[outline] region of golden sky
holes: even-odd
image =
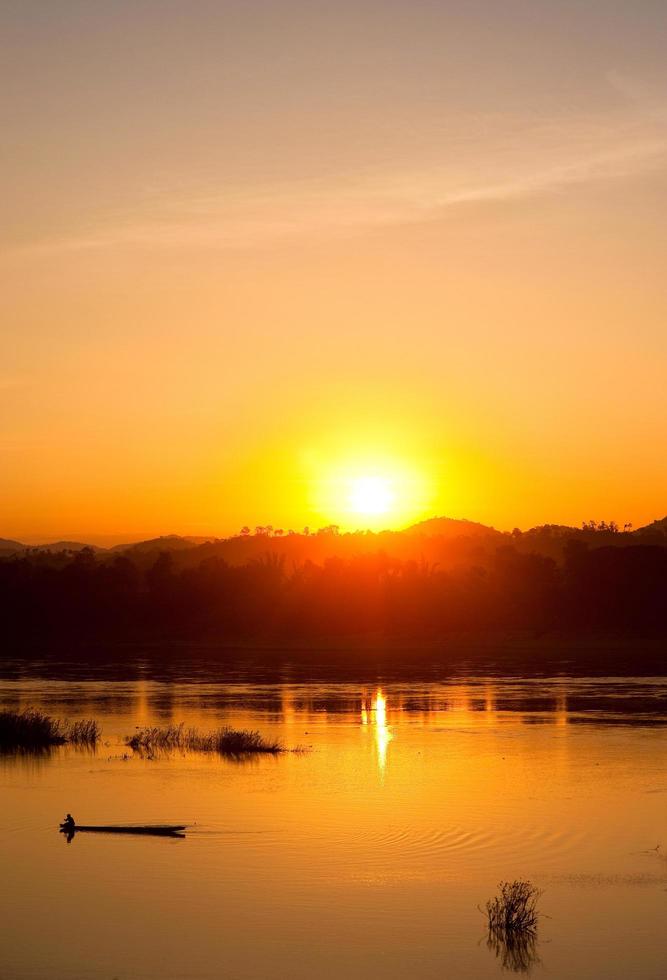
[[[661,2],[562,0],[342,0],[336,4],[314,0],[114,0],[23,0],[0,9],[5,48],[0,91],[4,143],[0,270],[3,310],[0,337],[0,536],[37,540],[66,536],[103,542],[162,533],[227,534],[244,524],[377,526],[350,508],[350,481],[378,476],[391,482],[395,503],[379,523],[396,526],[431,515],[464,516],[503,528],[598,518],[645,523],[667,513],[666,240],[667,169],[667,7]]]

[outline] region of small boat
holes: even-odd
[[[61,833],[71,834],[80,832],[143,835],[178,837],[184,837],[185,825],[77,825],[73,826],[60,825]]]

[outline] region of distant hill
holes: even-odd
[[[119,544],[108,550],[116,553],[120,552],[138,555],[160,551],[181,551],[191,549],[205,543],[214,542],[218,540],[214,537],[198,536],[182,536],[174,534],[170,534],[155,538],[129,544]]]
[[[173,534],[137,542],[117,545],[110,548],[106,548],[85,542],[65,540],[36,544],[27,544],[13,540],[0,538],[0,556],[5,557],[26,552],[56,554],[64,552],[79,552],[90,548],[95,554],[132,553],[137,555],[148,554],[161,551],[179,551],[192,549],[203,544],[218,541],[214,536],[181,536]]]
[[[58,553],[66,551],[77,552],[89,549],[96,553],[100,553],[108,550],[101,547],[81,542],[71,541],[59,541],[55,542],[35,545],[25,545],[21,548],[36,551],[50,553]]]
[[[122,554],[147,568],[162,551],[170,553],[178,567],[196,567],[202,560],[217,559],[236,565],[263,559],[270,552],[290,564],[312,561],[318,563],[334,558],[348,558],[354,555],[384,553],[402,560],[426,560],[446,567],[494,555],[498,547],[508,544],[523,554],[535,553],[550,557],[559,562],[563,560],[570,542],[577,541],[588,547],[626,547],[633,544],[664,545],[667,541],[667,516],[635,530],[621,530],[609,524],[588,525],[581,527],[553,524],[540,525],[523,531],[504,532],[475,521],[445,517],[433,517],[398,531],[362,531],[339,533],[335,527],[309,533],[231,535],[225,538],[171,534],[106,548],[77,541],[64,540],[31,546],[11,539],[0,539],[0,557],[7,558],[13,555],[76,553],[88,547],[104,562]]]
[[[107,550],[103,548],[95,545],[82,542],[70,541],[65,540],[41,544],[27,544],[12,540],[6,539],[0,539],[0,554],[4,557],[14,554],[31,553],[37,552],[42,553],[56,554],[64,552],[78,552],[85,549],[89,549],[96,553],[101,553]]]
[[[606,521],[589,521],[579,529],[547,524],[527,531],[500,532],[475,522],[435,518],[402,531],[340,533],[335,526],[299,533],[274,533],[267,528],[209,542],[171,534],[115,550],[81,554],[82,543],[63,541],[0,558],[0,617],[4,635],[19,643],[95,644],[202,640],[235,645],[240,641],[278,644],[346,643],[348,637],[389,638],[411,649],[413,642],[439,642],[465,634],[533,637],[536,643],[543,635],[667,637],[667,521],[657,521],[634,533]],[[609,672],[606,640],[598,645],[599,666]],[[566,667],[577,660],[576,647],[562,651]],[[440,652],[447,659],[450,649],[446,643]]]
[[[583,529],[566,525],[550,524],[546,524],[533,527],[522,533],[525,536],[529,536],[536,537],[542,535],[550,535],[560,537],[580,534]]]
[[[457,537],[499,537],[504,536],[501,532],[490,526],[465,519],[456,519],[445,517],[434,517],[408,527],[404,532],[411,534],[422,534],[426,536],[435,536],[452,538]]]
[[[653,521],[651,524],[639,528],[632,532],[635,537],[647,538],[648,537],[663,538],[667,536],[667,517]]]
[[[20,542],[9,539],[0,539],[0,555],[6,556],[24,551],[26,546]]]
[[[307,533],[283,532],[276,534],[269,532],[241,534],[225,538],[179,536],[172,534],[136,543],[113,547],[102,560],[123,554],[143,569],[152,565],[159,553],[169,553],[174,569],[196,568],[205,561],[221,561],[234,566],[265,560],[269,554],[290,568],[309,562],[320,564],[330,560],[348,560],[354,556],[385,554],[400,560],[425,561],[448,567],[492,554],[509,536],[477,522],[442,517],[428,520],[404,530],[339,532],[334,526]]]

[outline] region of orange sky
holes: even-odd
[[[106,541],[164,533],[227,534],[247,523],[291,527],[365,523],[350,510],[343,486],[350,475],[381,472],[396,483],[398,500],[384,523],[397,526],[435,513],[468,517],[504,528],[599,518],[645,523],[667,513],[666,243],[667,77],[662,48],[667,22],[664,4],[541,2],[359,0],[332,5],[311,0],[87,3],[82,0],[25,1],[0,12],[9,51],[0,88],[5,136],[0,270],[3,310],[0,338],[0,536],[37,540],[66,536]]]

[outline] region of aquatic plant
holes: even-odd
[[[501,936],[490,928],[487,938],[487,948],[494,953],[503,970],[517,973],[530,974],[533,967],[541,962],[537,949],[537,938],[535,930],[531,930]]]
[[[503,881],[498,885],[499,893],[487,902],[485,906],[488,928],[487,945],[495,954],[504,970],[520,973],[530,973],[532,966],[539,961],[537,950],[537,928],[539,916],[537,904],[542,893],[529,881],[515,880],[511,882]]]
[[[178,749],[205,752],[213,752],[228,756],[240,756],[259,753],[276,754],[285,751],[280,742],[266,739],[258,731],[236,730],[229,727],[223,727],[205,734],[193,727],[187,728],[182,724],[162,727],[141,728],[132,736],[126,737],[126,744],[134,750],[151,755],[157,752]]]
[[[22,711],[0,711],[0,747],[7,749],[39,749],[54,745],[63,744],[66,740],[61,721],[32,708],[27,708]]]
[[[134,750],[150,756],[160,752],[166,752],[176,749],[185,749],[188,733],[194,732],[194,729],[185,730],[184,723],[178,725],[170,725],[162,727],[148,727],[138,728],[134,735],[125,737],[125,744]]]
[[[0,748],[7,750],[16,749],[39,750],[66,743],[92,746],[100,739],[101,729],[95,720],[82,720],[71,723],[52,717],[37,709],[29,707],[19,712],[13,711],[0,711]]]
[[[499,884],[499,894],[487,902],[485,907],[489,930],[500,936],[515,937],[521,934],[534,933],[537,927],[539,915],[537,908],[537,903],[542,893],[529,881],[515,880],[511,882],[504,881]]]
[[[202,751],[212,751],[227,755],[240,755],[248,753],[261,753],[276,754],[284,750],[278,741],[268,741],[258,731],[236,730],[225,727],[195,738],[195,747]]]
[[[88,746],[95,745],[101,736],[101,726],[95,720],[89,719],[83,719],[75,722],[66,723],[65,732],[66,741],[78,745]]]

